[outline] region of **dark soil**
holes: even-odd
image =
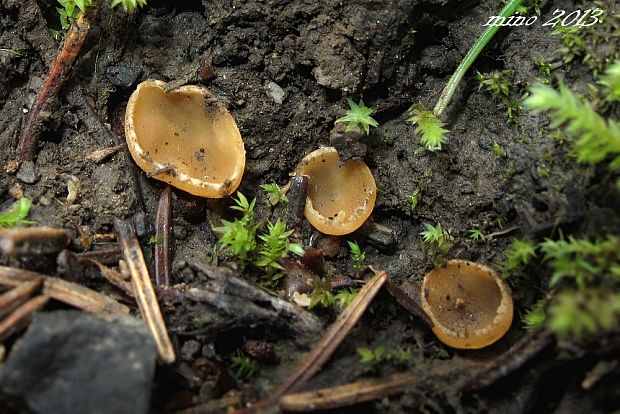
[[[441,224],[456,240],[448,256],[497,265],[514,236],[545,237],[557,227],[599,234],[620,232],[619,197],[605,178],[605,169],[580,166],[568,154],[568,146],[558,144],[547,130],[548,119],[520,110],[512,123],[488,93],[480,92],[473,71],[513,70],[512,96],[520,99],[541,74],[535,62],[552,61],[554,73],[573,89],[585,93],[594,79],[591,69],[578,59],[565,64],[559,51],[561,39],[541,24],[557,8],[570,10],[587,7],[557,0],[543,2],[543,17],[535,25],[501,30],[465,77],[445,115],[450,140],[440,152],[423,152],[407,118],[407,109],[416,102],[431,108],[452,72],[483,29],[482,24],[501,7],[498,1],[396,0],[348,1],[284,0],[211,0],[178,2],[155,0],[132,17],[103,3],[77,61],[56,100],[47,110],[34,170],[11,175],[0,169],[0,211],[10,207],[17,191],[34,201],[30,218],[42,224],[71,230],[75,237],[70,249],[81,252],[78,229],[88,234],[113,232],[113,218],[141,217],[143,242],[153,233],[154,214],[163,184],[144,175],[123,150],[100,163],[86,159],[93,151],[124,143],[123,117],[127,99],[139,82],[151,78],[174,82],[206,85],[229,109],[238,123],[247,153],[246,170],[239,191],[257,199],[257,215],[260,220],[276,219],[259,184],[275,182],[283,186],[302,157],[320,146],[328,145],[334,121],[345,113],[347,98],[360,99],[375,109],[380,126],[365,137],[366,153],[363,158],[375,176],[379,197],[371,220],[394,231],[395,245],[375,244],[359,232],[343,238],[339,252],[327,262],[333,273],[354,274],[345,240],[359,240],[369,265],[387,271],[394,282],[419,281],[432,266],[419,234],[424,222]],[[426,327],[382,293],[324,369],[305,386],[309,389],[347,383],[364,377],[386,375],[400,368],[388,365],[369,370],[359,363],[356,347],[410,347],[415,358],[409,367],[427,378],[403,394],[355,407],[364,412],[606,412],[618,403],[617,370],[586,392],[579,384],[600,358],[598,351],[577,347],[576,355],[554,345],[536,353],[525,367],[479,391],[464,391],[453,385],[468,382],[468,366],[490,364],[526,335],[519,317],[545,294],[546,278],[533,268],[530,273],[512,281],[516,308],[515,323],[505,338],[484,351],[458,352],[443,346]],[[159,367],[153,388],[151,411],[165,412],[239,389],[244,401],[254,402],[283,380],[317,337],[299,340],[279,327],[239,326],[174,335],[180,361],[172,367]],[[57,16],[48,1],[1,0],[0,11],[0,166],[12,159],[22,123],[61,45],[47,30],[57,26]],[[201,284],[201,276],[189,264],[214,259],[218,265],[235,266],[226,256],[214,257],[216,237],[212,229],[226,213],[230,200],[205,201],[173,190],[174,232],[173,283]],[[250,339],[274,343],[279,364],[263,364],[257,375],[243,383],[227,368],[237,349]],[[223,373],[216,387],[206,390],[207,379],[194,379],[197,359],[206,359]],[[54,261],[2,258],[2,262],[56,275]],[[515,230],[482,243],[470,240],[468,230],[476,228],[487,234],[517,226]],[[88,270],[75,279],[98,290],[111,290]],[[74,204],[67,203],[67,180],[79,179],[79,194]],[[306,246],[314,232],[306,221],[294,237]],[[185,309],[166,311],[172,333]],[[318,307],[312,311],[329,325],[336,313]],[[206,81],[199,74],[210,61],[217,76]],[[406,197],[418,190],[422,197],[414,210]],[[618,51],[618,43],[594,49],[601,54]],[[285,92],[281,104],[269,94],[277,86]],[[263,276],[249,269],[242,277],[257,282]],[[617,2],[603,3],[610,15],[619,12]],[[495,142],[507,151],[503,157],[491,151]],[[427,376],[436,369],[450,374]]]

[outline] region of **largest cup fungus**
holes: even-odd
[[[323,233],[331,235],[342,235],[350,233],[359,228],[369,217],[374,207],[376,199],[376,185],[373,175],[365,163],[360,160],[349,160],[341,164],[339,155],[336,149],[332,147],[324,147],[313,152],[303,158],[296,170],[297,175],[308,175],[308,190],[305,208],[305,216],[312,226]]]
[[[510,291],[503,280],[490,268],[480,264],[462,260],[450,260],[445,267],[434,269],[425,276],[421,289],[421,299],[422,307],[433,323],[432,329],[439,340],[450,347],[462,349],[478,349],[489,345],[500,339],[510,327],[513,316],[513,303]]]
[[[245,154],[244,145],[235,121],[228,111],[222,105],[206,103],[212,98],[212,94],[205,88],[191,85],[181,87],[166,93],[164,81],[148,80],[138,85],[128,101],[125,118],[125,131],[127,143],[131,154],[137,165],[154,178],[168,183],[177,188],[198,196],[210,198],[221,198],[235,191],[241,181],[245,164]]]

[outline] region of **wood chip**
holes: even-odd
[[[122,147],[121,145],[105,148],[95,150],[88,155],[86,159],[94,162],[98,164],[102,162],[111,156],[117,153]]]

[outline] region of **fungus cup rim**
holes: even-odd
[[[343,215],[332,219],[326,217],[316,209],[310,195],[307,196],[305,206],[304,214],[306,218],[314,228],[325,234],[339,236],[349,234],[355,231],[361,227],[371,215],[375,205],[377,192],[375,179],[368,166],[361,160],[348,160],[342,165],[345,166],[351,162],[355,162],[363,168],[363,173],[367,182],[371,188],[365,188],[366,196],[364,204],[353,209],[350,214]],[[311,175],[307,173],[306,167],[312,163],[316,158],[336,155],[340,164],[340,155],[335,147],[322,147],[304,156],[294,171],[298,175],[305,175],[311,178]]]
[[[222,198],[234,192],[240,183],[244,172],[246,157],[244,144],[235,120],[229,112],[223,107],[218,108],[217,116],[223,116],[229,124],[234,135],[231,139],[238,141],[231,144],[233,152],[237,153],[233,170],[229,177],[222,182],[215,182],[197,178],[185,172],[181,171],[178,167],[164,164],[153,160],[151,156],[147,154],[140,144],[134,121],[136,104],[140,96],[140,91],[144,88],[156,87],[165,93],[197,94],[206,99],[213,97],[213,93],[203,87],[195,85],[184,85],[169,91],[165,90],[167,83],[161,80],[147,79],[139,84],[129,98],[125,113],[125,135],[129,151],[136,164],[151,177],[169,184],[177,188],[197,196],[208,198]]]
[[[430,305],[426,298],[427,290],[427,284],[436,269],[432,270],[425,275],[421,288],[421,303],[423,311],[427,314],[433,324],[432,329],[439,340],[448,346],[459,349],[478,349],[486,347],[501,339],[509,329],[512,323],[514,310],[513,300],[511,290],[505,282],[494,269],[482,264],[465,260],[454,259],[448,261],[444,266],[466,266],[474,271],[487,274],[492,277],[498,289],[500,296],[500,301],[496,309],[496,313],[491,322],[486,325],[482,328],[472,332],[467,333],[463,333],[452,330],[441,323],[436,316],[434,307]]]

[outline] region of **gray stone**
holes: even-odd
[[[105,77],[112,85],[117,86],[123,88],[128,88],[132,86],[138,79],[142,72],[141,68],[137,67],[111,66],[105,70]]]
[[[181,357],[184,361],[189,361],[193,360],[196,355],[200,352],[202,347],[201,343],[197,341],[192,339],[185,342],[182,346],[180,351]]]
[[[152,379],[154,374],[156,353],[154,341],[143,322],[126,316],[100,317],[78,311],[55,311],[37,314],[27,332],[16,343],[0,372],[0,391],[20,399],[35,413],[148,413]]]
[[[280,104],[282,104],[283,101],[285,96],[285,92],[284,91],[280,86],[273,82],[268,82],[264,87],[267,94],[267,95],[271,97],[275,103]]]
[[[17,179],[24,183],[29,184],[34,184],[37,180],[36,170],[35,169],[35,165],[33,161],[24,161],[21,165],[16,175]]]

